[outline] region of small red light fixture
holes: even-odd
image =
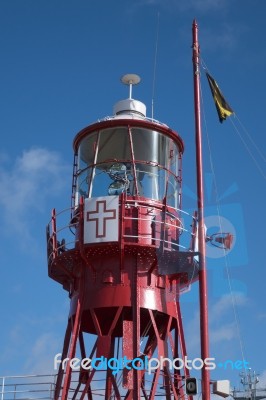
[[[222,249],[229,250],[232,248],[234,236],[230,233],[215,233],[208,237],[207,235],[206,240],[206,242],[209,242],[214,246]]]

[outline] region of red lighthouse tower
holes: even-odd
[[[180,136],[166,125],[146,117],[146,108],[144,104],[132,98],[132,86],[140,82],[138,75],[128,74],[122,78],[123,83],[129,85],[129,98],[118,102],[114,108],[114,115],[89,126],[77,134],[74,140],[74,162],[71,216],[69,211],[58,213],[54,210],[47,231],[49,276],[61,284],[69,292],[70,310],[62,353],[60,358],[54,399],[152,399],[157,398],[176,399],[184,394],[184,377],[189,377],[189,371],[185,366],[186,348],[179,302],[180,293],[198,278],[197,225],[195,216],[190,218],[181,208],[182,158],[184,145]],[[186,229],[192,224],[191,232]],[[169,360],[175,360],[174,365]]]

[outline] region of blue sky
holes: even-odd
[[[183,208],[189,210],[195,208],[195,178],[193,98],[191,51],[191,25],[194,18],[198,21],[202,58],[237,115],[220,125],[206,80],[202,69],[204,165],[206,184],[206,215],[211,228],[217,223],[216,197],[220,198],[220,214],[229,221],[236,233],[236,245],[226,259],[211,253],[208,258],[209,284],[211,353],[220,361],[241,359],[241,353],[228,282],[226,278],[228,265],[246,361],[259,373],[266,384],[265,343],[266,321],[265,278],[265,170],[266,51],[264,26],[266,14],[266,3],[262,0],[135,0],[86,1],[54,0],[1,0],[0,5],[0,118],[1,146],[0,150],[1,292],[0,375],[51,372],[53,355],[61,351],[68,312],[68,294],[47,276],[45,229],[52,207],[63,209],[70,206],[73,155],[71,142],[78,131],[98,119],[112,114],[112,108],[115,102],[127,97],[127,89],[118,81],[124,73],[138,73],[143,81],[133,92],[133,97],[145,102],[150,117],[157,30],[159,25],[154,98],[154,117],[180,133],[185,143],[183,170],[184,186]],[[198,306],[196,288],[182,298],[187,342],[192,354],[198,355],[197,312]],[[238,383],[238,371],[216,370],[213,377],[229,377],[234,384]],[[208,141],[210,144],[218,195],[215,195]]]

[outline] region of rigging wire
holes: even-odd
[[[258,170],[264,178],[265,179],[266,179],[266,175],[259,164],[255,156],[251,151],[248,145],[244,139],[241,135],[240,131],[239,130],[233,121],[231,117],[230,120],[230,121],[234,128],[236,133],[237,133],[243,144],[250,156],[256,166]]]
[[[237,302],[236,297],[233,291],[229,266],[228,257],[225,249],[221,249],[223,250],[223,254],[225,261],[225,266],[228,283],[229,290],[231,298],[232,305],[235,322],[240,348],[242,360],[244,365],[245,360],[244,351],[244,346],[242,337],[241,333],[239,317],[237,307]],[[204,122],[207,140],[209,154],[209,158],[211,171],[213,177],[213,181],[215,197],[217,212],[218,220],[218,224],[221,232],[223,232],[221,220],[221,215],[219,198],[218,191],[217,182],[215,172],[214,164],[212,156],[211,146],[210,139],[207,126],[206,115],[204,111],[204,105],[201,87],[200,85],[200,91]],[[246,369],[245,372],[246,375]]]
[[[154,105],[155,87],[156,76],[157,64],[158,45],[159,33],[159,19],[160,15],[158,11],[157,18],[157,26],[156,35],[155,48],[154,63],[153,74],[152,93],[152,111],[151,115],[153,121],[154,118]]]
[[[235,115],[235,116],[238,122],[243,130],[246,134],[253,145],[256,149],[262,160],[266,162],[266,158],[265,156],[257,145],[254,140],[245,127],[240,120],[236,114]]]

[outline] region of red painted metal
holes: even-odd
[[[77,340],[81,333],[80,328],[83,309],[84,299],[84,288],[85,284],[84,279],[84,270],[81,270],[80,274],[80,278],[78,282],[78,296],[77,307],[74,315],[72,319],[74,322],[72,334],[70,341],[69,352],[68,354],[69,360],[66,367],[66,371],[63,389],[62,392],[62,399],[67,399],[71,380],[71,369],[70,362],[75,356],[76,352]],[[83,231],[81,228],[79,231],[79,246],[82,247],[83,245]],[[83,199],[81,199],[80,207],[80,211],[81,219],[83,219],[83,210],[84,206],[83,203]],[[83,346],[83,340],[81,343]]]
[[[181,153],[185,152],[184,151],[184,143],[182,139],[178,134],[167,126],[168,125],[155,123],[151,121],[146,120],[128,119],[111,119],[109,120],[105,120],[91,125],[83,129],[78,133],[74,139],[73,146],[74,152],[76,153],[79,145],[82,139],[91,133],[95,131],[100,130],[111,127],[126,127],[130,126],[139,127],[150,129],[154,128],[155,130],[164,134],[172,138],[176,143],[177,141]]]
[[[133,147],[132,136],[131,130],[129,126],[128,127],[128,131],[130,147],[130,151],[132,159],[133,160],[135,159]],[[134,161],[133,163],[133,168],[134,180],[136,195],[139,196],[139,191],[137,182],[136,171],[136,166]]]
[[[183,289],[198,279],[198,263],[195,248],[196,223],[194,218],[192,237],[187,249],[181,245],[181,234],[187,233],[183,227],[181,206],[181,161],[184,145],[179,135],[165,125],[145,119],[115,118],[96,123],[82,130],[74,140],[74,169],[71,217],[64,230],[59,223],[61,216],[53,210],[52,219],[47,231],[48,271],[50,277],[60,283],[69,292],[70,309],[62,357],[94,360],[93,368],[87,370],[83,365],[78,373],[73,371],[68,361],[66,369],[59,368],[54,400],[95,399],[155,399],[158,395],[168,400],[184,398],[184,377],[189,377],[189,370],[185,367],[179,370],[172,370],[166,361],[162,368],[156,367],[148,374],[145,363],[154,358],[164,358],[185,360],[187,353],[179,299]],[[94,188],[94,183],[99,176],[107,178],[102,185],[109,184],[111,179],[108,168],[120,162],[126,169],[127,188],[115,197],[116,206],[107,207],[108,198],[105,187],[99,187],[94,205],[105,204],[102,210],[103,230],[96,231],[99,216],[94,208],[87,208],[84,216],[84,204],[89,207]],[[110,156],[108,152],[108,135],[122,127],[121,134],[127,133],[126,149],[123,154],[119,145],[110,140]],[[147,143],[151,143],[153,154],[149,158],[149,147],[142,154],[134,143],[135,138],[143,139],[143,135],[148,135]],[[118,239],[108,242],[103,240],[114,218],[118,225]],[[88,223],[93,224],[96,241],[85,241],[83,226]],[[116,368],[116,359],[129,360],[127,364],[120,365],[114,374],[112,368]],[[143,160],[135,159],[138,153],[143,155]],[[104,211],[109,211],[108,217],[104,219]],[[112,359],[112,364],[106,363]],[[64,241],[58,242],[63,237]]]
[[[170,330],[174,329],[181,343],[182,352],[181,356],[184,357],[184,339],[180,322],[180,316],[176,311],[176,299],[167,300],[165,296],[171,295],[172,277],[158,275],[157,251],[162,251],[161,245],[152,244],[156,238],[157,230],[151,229],[152,221],[148,214],[149,224],[141,224],[138,218],[147,215],[147,206],[143,199],[135,206],[136,198],[129,208],[128,203],[129,199],[121,195],[120,240],[124,246],[113,244],[83,246],[82,236],[83,214],[81,205],[77,214],[78,224],[79,240],[74,248],[59,254],[54,258],[50,259],[50,276],[64,284],[69,290],[71,299],[70,326],[74,323],[71,342],[68,338],[69,334],[68,328],[65,341],[69,345],[68,357],[72,358],[75,354],[76,344],[82,333],[91,333],[98,336],[97,345],[91,353],[90,357],[105,355],[108,359],[115,356],[112,344],[114,340],[123,340],[124,355],[133,358],[140,356],[140,347],[141,337],[147,338],[147,342],[143,353],[150,358],[156,354],[164,357],[168,355],[167,347],[170,342]],[[160,370],[156,371],[150,389],[144,382],[144,373],[131,371],[124,377],[124,385],[125,397],[134,399],[138,399],[141,393],[151,400],[155,395],[161,386],[165,388],[166,399],[171,391],[176,399],[181,391],[180,381],[176,378],[178,374],[171,376],[164,368],[162,376]],[[79,393],[80,399],[92,391],[92,384],[95,370],[89,373],[80,372],[79,382],[76,386],[73,398]],[[55,398],[59,399],[60,387],[63,382],[61,398],[65,399],[70,395],[69,390],[71,378],[71,371],[68,367],[63,381],[63,371],[59,371]],[[162,231],[162,236],[158,230],[158,241],[165,237],[165,206],[161,204],[160,212],[164,215],[162,223],[158,208],[155,214],[158,218],[158,226]],[[106,393],[116,392],[117,398],[120,389],[109,372],[106,377]],[[79,340],[82,350],[82,358],[87,352],[83,340]],[[84,303],[81,308],[82,292],[80,286],[83,281],[84,287]],[[103,273],[107,271],[103,265],[108,265],[109,279],[103,278]],[[179,353],[174,344],[173,354],[178,357]],[[132,233],[132,238],[125,237],[125,233]],[[75,276],[74,283],[70,276]],[[72,264],[70,271],[66,268]],[[160,375],[163,382],[159,384]],[[66,349],[62,354],[66,357]],[[57,242],[53,241],[56,249]],[[52,231],[53,238],[56,232]],[[161,254],[162,260],[165,254]],[[144,233],[145,239],[141,238]],[[62,276],[64,269],[66,273]]]
[[[69,345],[71,337],[71,333],[72,329],[71,325],[71,321],[69,318],[66,330],[63,348],[62,353],[62,359],[64,359],[67,357],[68,353]],[[61,389],[64,373],[64,371],[62,367],[62,365],[61,363],[59,367],[58,374],[55,389],[54,399],[57,400],[59,399]]]
[[[201,122],[200,95],[200,82],[199,59],[198,27],[196,22],[194,19],[192,28],[193,34],[193,63],[194,87],[195,126],[196,154],[196,164],[197,186],[198,220],[198,237],[199,259],[199,285],[200,307],[200,322],[201,344],[201,355],[202,361],[209,357],[209,342],[208,319],[208,297],[206,263],[205,225],[204,222],[204,199],[202,149]],[[204,366],[202,369],[202,396],[203,400],[210,400],[210,380],[209,371]]]
[[[52,233],[51,239],[52,243],[53,251],[52,255],[54,259],[57,257],[58,253],[57,238],[57,236],[56,231],[57,233],[56,224],[56,212],[54,208],[52,211],[52,217],[51,221]]]

